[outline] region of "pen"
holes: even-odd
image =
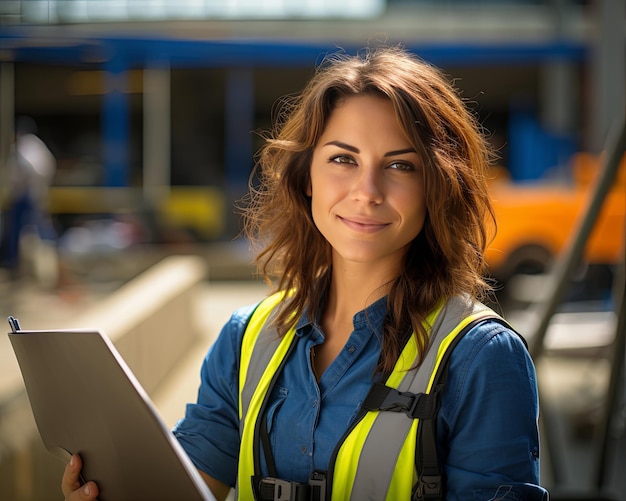
[[[8,320],[10,326],[13,333],[16,333],[21,330],[21,328],[18,319],[12,316],[9,316],[7,320]]]

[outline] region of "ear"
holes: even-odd
[[[311,180],[309,179],[305,193],[307,197],[312,197],[312,189]]]

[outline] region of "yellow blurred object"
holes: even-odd
[[[140,192],[135,188],[89,187],[73,187],[59,186],[50,188],[49,199],[49,211],[54,214],[99,214],[114,213],[131,210],[138,206],[139,202]]]
[[[219,237],[224,230],[225,224],[225,198],[219,189],[213,187],[177,186],[169,188],[156,208],[160,223],[170,227],[190,231],[197,237],[206,240]],[[49,209],[52,214],[97,215],[128,213],[140,214],[145,208],[142,192],[139,188],[86,187],[54,187],[50,189]]]
[[[206,239],[218,237],[224,229],[225,223],[225,214],[224,210],[225,200],[221,192],[215,188],[205,187],[186,187],[172,187],[169,195],[160,206],[161,218],[169,226],[191,230],[201,238]]]

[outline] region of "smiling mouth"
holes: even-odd
[[[383,223],[368,221],[364,221],[346,218],[339,216],[339,218],[344,224],[344,225],[353,230],[366,233],[373,233],[381,230],[387,227],[389,223]]]

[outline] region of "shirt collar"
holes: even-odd
[[[375,330],[379,330],[382,325],[384,319],[387,312],[387,296],[384,296],[373,303],[363,310],[356,313],[353,318],[353,326],[355,331],[367,323],[371,325]],[[307,307],[296,324],[296,335],[301,337],[311,332],[318,322],[318,319],[313,319],[309,314],[309,310]]]

